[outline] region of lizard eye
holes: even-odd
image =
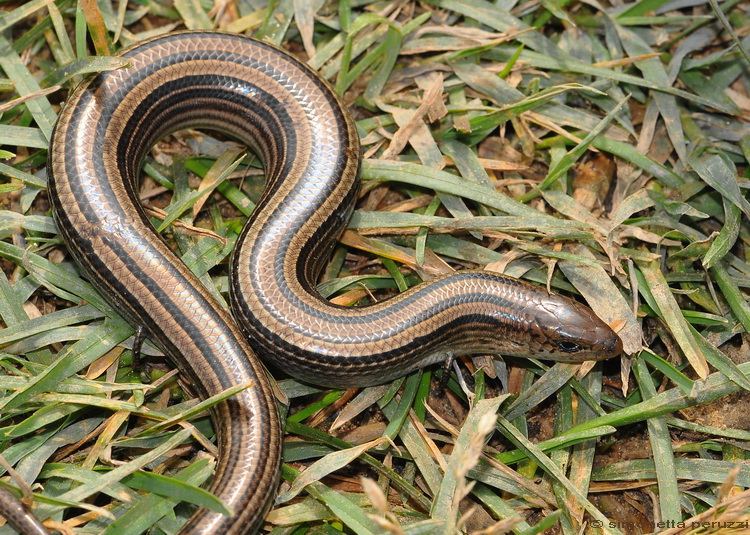
[[[577,352],[581,349],[580,345],[574,342],[568,341],[559,341],[555,343],[559,349],[564,352],[569,353]]]

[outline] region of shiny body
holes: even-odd
[[[334,241],[348,220],[358,189],[359,141],[353,122],[335,94],[312,70],[275,47],[239,36],[209,32],[183,32],[148,41],[122,53],[132,61],[129,68],[100,74],[74,91],[59,118],[49,154],[50,190],[56,220],[69,248],[86,273],[134,325],[143,326],[208,397],[243,382],[253,385],[213,411],[220,454],[212,491],[237,511],[231,518],[200,510],[180,533],[199,534],[256,533],[274,497],[279,472],[281,432],[271,388],[249,342],[270,364],[306,381],[324,385],[357,386],[381,383],[454,353],[497,353],[574,361],[612,357],[621,351],[620,339],[585,306],[515,279],[472,270],[425,283],[382,303],[362,308],[343,308],[326,303],[315,290],[315,282]],[[232,307],[248,341],[228,315],[152,229],[138,201],[138,172],[144,156],[158,138],[184,127],[205,127],[226,133],[251,146],[262,159],[267,174],[265,191],[236,248],[230,273]]]

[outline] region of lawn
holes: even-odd
[[[355,118],[363,146],[362,185],[356,211],[322,275],[318,290],[340,305],[367,305],[454,269],[485,268],[523,279],[585,302],[620,334],[626,355],[603,363],[566,364],[524,359],[460,358],[449,372],[436,365],[385,385],[355,390],[326,390],[277,375],[286,433],[280,495],[265,524],[272,534],[611,533],[747,533],[750,528],[750,418],[750,201],[750,8],[741,0],[644,0],[628,3],[455,0],[356,2],[149,0],[31,0],[0,3],[0,266],[0,486],[23,498],[40,518],[77,534],[175,533],[197,505],[222,508],[201,486],[213,468],[212,423],[189,383],[153,345],[144,346],[143,366],[133,369],[133,329],[79,272],[54,225],[47,196],[47,149],[56,117],[68,91],[89,74],[124,67],[115,51],[147,37],[182,29],[219,29],[269,40],[305,60],[342,96]],[[262,192],[263,174],[259,160],[231,141],[207,132],[181,131],[159,143],[144,163],[141,196],[156,227],[202,281],[227,298],[227,262],[238,233]],[[214,185],[207,195],[191,194],[201,183]]]

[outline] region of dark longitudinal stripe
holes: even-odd
[[[267,153],[282,152],[268,143],[289,140],[285,135],[262,136],[269,128],[279,130],[284,116],[283,106],[276,103],[275,92],[253,84],[250,74],[255,72],[261,85],[268,77],[244,66],[241,77],[221,76],[237,59],[256,66],[258,61],[247,56],[257,43],[247,40],[238,41],[214,34],[202,37],[216,46],[194,50],[192,34],[165,37],[128,52],[133,64],[128,71],[105,73],[74,93],[61,115],[50,151],[51,189],[56,218],[81,265],[101,289],[113,295],[113,302],[136,325],[145,325],[177,363],[197,381],[204,395],[213,395],[241,383],[253,386],[215,408],[214,418],[219,437],[220,457],[212,490],[237,512],[233,518],[201,510],[181,532],[192,534],[236,534],[257,531],[269,506],[278,477],[280,458],[280,432],[273,394],[259,363],[231,319],[153,231],[138,207],[134,170],[155,137],[180,126],[209,124],[215,127],[219,121],[229,119],[231,133],[250,132],[247,138],[269,144]],[[250,97],[233,91],[239,81],[258,97],[258,105],[246,111]],[[206,97],[216,106],[205,109],[195,108]],[[201,58],[200,76],[192,59]],[[228,41],[237,49],[226,51]],[[131,137],[123,140],[123,128]]]
[[[131,163],[134,177],[140,168],[135,158],[144,154],[156,140],[189,124],[193,126],[199,120],[207,120],[214,114],[205,114],[204,110],[212,106],[222,113],[225,125],[213,120],[213,127],[231,135],[240,130],[252,129],[254,135],[240,141],[253,145],[253,149],[260,149],[262,153],[284,154],[283,149],[295,149],[294,132],[284,132],[283,125],[291,122],[282,105],[275,96],[242,80],[231,77],[216,77],[215,85],[205,85],[205,80],[199,76],[188,76],[163,85],[141,101],[124,128],[126,135],[121,135],[118,147],[118,160]],[[280,147],[276,142],[278,137],[268,132],[283,132],[285,144]],[[294,152],[289,150],[284,165],[290,167]],[[234,89],[240,86],[245,90],[252,91],[252,98]],[[103,116],[101,123],[106,126],[106,120]]]
[[[215,395],[229,387],[249,383],[253,386],[213,409],[220,453],[212,490],[236,512],[231,518],[200,509],[182,530],[181,535],[232,535],[257,532],[272,501],[280,467],[281,436],[274,396],[261,365],[235,323],[151,228],[137,198],[138,165],[155,139],[175,129],[194,126],[215,128],[248,143],[262,155],[268,180],[257,210],[241,234],[230,276],[233,308],[255,347],[278,360],[273,363],[295,377],[316,383],[354,386],[381,383],[434,361],[459,348],[464,353],[493,351],[568,361],[615,356],[622,347],[615,334],[585,306],[510,278],[475,271],[441,278],[366,309],[335,307],[322,299],[313,288],[328,252],[348,219],[358,191],[359,143],[354,123],[335,94],[312,70],[273,46],[237,36],[208,32],[186,32],[154,39],[123,52],[132,61],[129,69],[102,73],[76,90],[60,116],[49,152],[50,190],[57,223],[80,265],[134,324],[146,326],[167,352],[200,385],[203,395]]]

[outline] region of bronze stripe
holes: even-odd
[[[180,532],[201,535],[255,533],[272,501],[278,479],[281,437],[275,401],[262,367],[249,345],[278,358],[275,364],[294,376],[319,384],[362,385],[383,382],[440,359],[448,352],[500,352],[565,361],[608,358],[621,352],[620,339],[587,307],[520,281],[484,272],[464,272],[424,284],[372,307],[343,309],[325,302],[314,288],[323,259],[350,214],[358,186],[359,142],[353,121],[334,92],[309,68],[275,47],[243,37],[211,32],[183,32],[147,41],[122,53],[131,59],[131,68],[100,74],[74,91],[60,116],[50,150],[50,191],[56,219],[74,257],[116,303],[123,303],[130,321],[147,327],[182,369],[186,370],[207,396],[249,380],[253,386],[215,409],[213,416],[218,433],[220,454],[212,490],[237,512],[230,518],[200,510]],[[149,226],[137,203],[136,167],[153,139],[175,127],[208,126],[230,133],[261,152],[268,179],[261,202],[242,233],[230,274],[233,308],[250,340],[246,342],[235,323]],[[181,104],[179,94],[191,95]]]

